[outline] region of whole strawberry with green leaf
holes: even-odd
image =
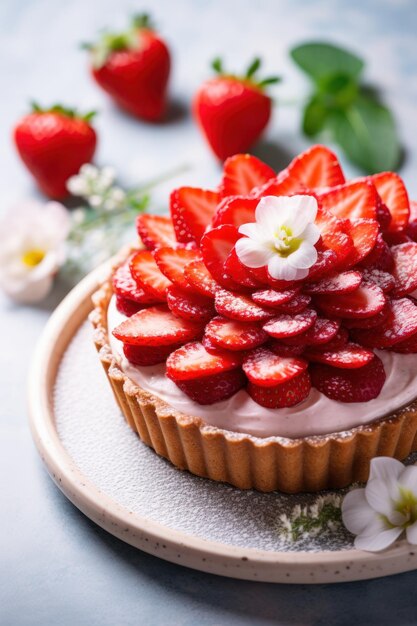
[[[92,126],[91,121],[95,113],[80,114],[76,110],[57,105],[44,109],[33,103],[31,112],[20,120],[14,130],[14,140],[21,159],[35,179],[39,187],[44,194],[55,199],[65,198],[68,194],[66,183],[69,177],[77,173],[83,164],[91,162],[95,151],[97,140],[96,132]]]
[[[239,76],[225,72],[220,58],[213,61],[212,66],[217,76],[203,83],[194,98],[193,109],[195,117],[215,155],[222,160],[234,154],[248,151],[251,147],[260,137],[268,123],[271,115],[272,101],[265,89],[268,85],[279,82],[279,77],[271,77],[261,80],[257,75],[262,61],[257,57],[250,65],[245,75]]]
[[[126,31],[116,33],[104,32],[96,44],[85,46],[90,50],[91,70],[93,76],[102,89],[107,92],[120,107],[138,118],[153,122],[160,120],[163,116],[166,108],[166,97],[167,87],[170,71],[170,55],[167,45],[156,33],[151,23],[148,15],[140,15],[133,18],[130,26]]]

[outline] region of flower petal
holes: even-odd
[[[368,503],[365,496],[365,489],[354,489],[346,495],[342,503],[342,519],[344,524],[349,531],[354,534],[360,534],[372,521],[375,517],[375,512]]]
[[[253,223],[249,223],[243,224],[239,227],[238,232],[247,236],[254,240],[259,241],[264,240],[264,233],[257,223],[251,222]]]
[[[362,534],[356,537],[354,544],[357,549],[374,552],[383,550],[391,545],[402,533],[402,527],[397,528],[393,528],[386,530],[382,530],[374,534]]]
[[[292,266],[296,268],[303,269],[309,269],[317,260],[318,255],[315,247],[309,243],[305,241],[303,241],[297,250],[296,250],[291,254],[287,257],[288,263]]]
[[[235,245],[236,253],[239,259],[246,267],[253,268],[258,268],[267,265],[269,261],[274,254],[272,250],[269,249],[263,244],[250,238],[244,237],[237,241]]]
[[[319,228],[315,224],[309,223],[299,237],[305,241],[310,243],[314,245],[319,239],[321,235],[321,232]]]
[[[396,481],[401,473],[404,471],[404,465],[399,461],[393,458],[389,457],[384,457],[376,457],[371,460],[370,469],[370,479],[379,479],[383,481],[390,480],[394,479]]]
[[[398,481],[402,487],[409,490],[414,493],[417,498],[417,466],[407,466],[403,471],[399,477]]]
[[[255,211],[255,215],[256,223],[272,237],[273,234],[282,223],[281,214],[285,208],[287,197],[267,196],[262,198],[258,204]]]
[[[413,545],[417,545],[417,522],[415,522],[415,523],[408,527],[407,526],[406,533],[407,541]]]
[[[292,231],[293,235],[298,238],[308,225],[314,223],[317,215],[318,206],[317,201],[313,196],[305,195],[295,195],[290,197],[285,197],[285,203],[286,213],[284,225],[289,227]]]
[[[391,494],[391,498],[396,498],[398,495],[398,479],[404,470],[404,465],[399,461],[390,457],[377,457],[371,460],[370,469],[370,475],[369,480],[376,478],[380,480],[386,484],[389,492]]]
[[[389,485],[381,480],[373,478],[369,480],[365,488],[365,496],[370,506],[377,512],[388,517],[390,516],[394,509],[393,499]]]
[[[289,265],[286,258],[282,257],[276,253],[268,262],[268,271],[270,275],[274,278],[278,280],[295,280],[297,273],[297,269]]]

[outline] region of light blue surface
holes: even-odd
[[[408,158],[401,172],[412,194],[417,198],[417,51],[416,47],[417,7],[412,0],[323,1],[265,0],[251,1],[155,0],[148,5],[175,53],[171,94],[178,105],[169,122],[160,126],[143,125],[116,110],[89,79],[84,55],[76,45],[90,39],[102,25],[123,26],[126,14],[144,7],[125,0],[37,0],[2,0],[0,7],[0,71],[2,90],[0,113],[2,212],[16,199],[37,195],[27,174],[18,161],[10,141],[10,130],[31,97],[47,104],[57,100],[102,111],[96,122],[100,137],[97,161],[114,165],[130,185],[186,162],[194,167],[175,182],[215,184],[219,169],[209,154],[187,112],[190,97],[207,72],[208,60],[221,51],[232,69],[241,69],[255,52],[264,56],[267,73],[282,73],[286,82],[273,89],[277,99],[292,100],[307,88],[307,82],[286,57],[288,46],[309,38],[326,37],[350,46],[368,59],[367,77],[378,84],[395,112]],[[417,571],[380,580],[334,586],[283,586],[236,581],[199,573],[160,561],[125,545],[92,524],[67,501],[48,478],[29,438],[24,386],[32,347],[65,288],[61,285],[40,307],[18,308],[1,299],[1,385],[0,492],[3,500],[0,542],[0,624],[7,626],[138,625],[225,626],[232,624],[328,625],[417,624]],[[298,109],[278,105],[272,125],[257,152],[278,168],[307,144],[298,135]],[[164,210],[171,182],[155,193],[155,208]]]

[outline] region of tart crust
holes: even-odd
[[[263,492],[280,491],[287,493],[311,492],[333,488],[341,488],[356,482],[365,482],[368,478],[371,458],[378,456],[387,456],[402,460],[417,449],[417,400],[392,414],[351,430],[332,434],[293,439],[277,437],[262,438],[220,429],[206,424],[201,418],[181,413],[156,396],[143,390],[122,371],[110,347],[107,324],[107,309],[113,293],[110,276],[92,296],[94,308],[89,317],[94,329],[94,343],[117,402],[127,422],[144,443],[179,469],[187,470],[198,476],[230,484],[241,489],[255,489]]]

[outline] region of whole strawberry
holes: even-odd
[[[265,93],[265,86],[279,81],[279,77],[271,77],[260,81],[256,76],[261,63],[260,59],[256,58],[249,67],[245,75],[241,77],[224,72],[221,60],[217,59],[211,64],[218,76],[207,81],[201,86],[194,99],[193,108],[195,117],[215,155],[222,160],[234,154],[248,151],[253,144],[258,140],[270,119],[272,102],[271,98]]]
[[[105,32],[97,43],[87,47],[91,52],[91,72],[96,81],[113,99],[120,107],[135,116],[151,122],[157,121],[163,117],[166,106],[166,93],[170,70],[170,55],[166,44],[153,30],[148,15],[141,15],[133,18],[130,28],[124,32],[116,33]]]
[[[56,105],[48,109],[42,109],[36,104],[32,104],[33,110],[18,123],[14,130],[14,140],[21,159],[34,177],[39,187],[44,194],[55,199],[65,198],[68,194],[66,183],[69,177],[77,173],[82,165],[91,161],[95,151],[97,140],[96,132],[90,124],[94,112],[82,115],[71,109]]]

